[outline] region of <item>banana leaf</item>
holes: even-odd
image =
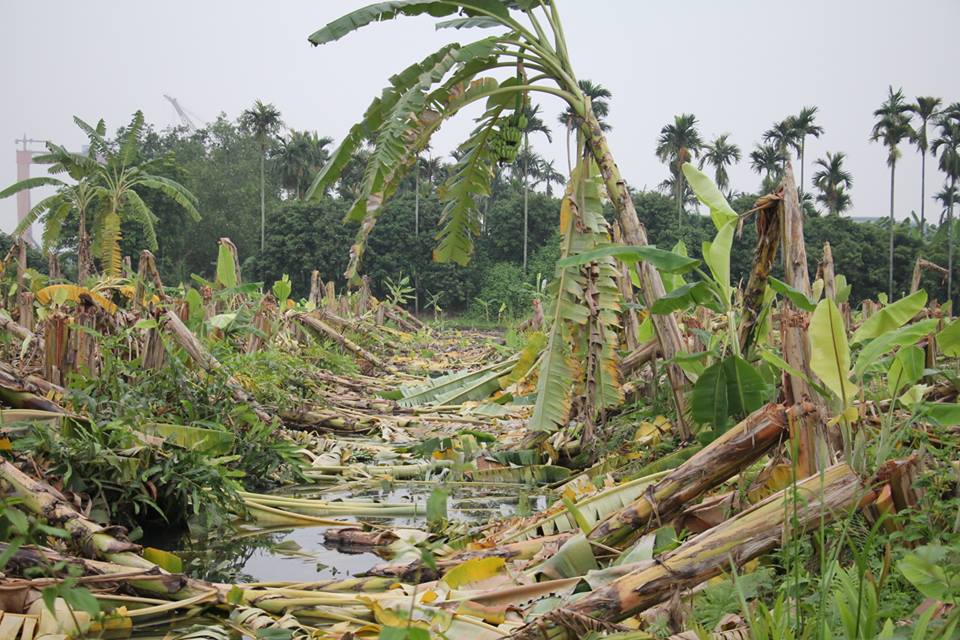
[[[214,456],[226,455],[232,451],[234,444],[234,435],[229,431],[183,425],[160,423],[148,423],[141,426],[140,430],[148,434],[162,437],[169,443],[184,449],[201,452]]]
[[[649,486],[660,479],[666,472],[659,473],[636,479],[604,490],[575,502],[575,506],[580,515],[584,518],[590,529],[611,514],[629,505],[646,491]],[[516,541],[578,530],[578,523],[565,505],[562,510],[540,518],[517,532],[504,537],[503,541]]]
[[[500,388],[499,378],[513,367],[519,356],[515,356],[504,361],[492,364],[477,370],[456,372],[430,379],[423,383],[415,385],[402,385],[398,388],[402,397],[397,401],[400,406],[409,408],[429,404],[459,404],[468,400],[483,400]]]
[[[570,470],[564,467],[548,465],[533,465],[527,466],[492,468],[480,470],[472,470],[465,472],[473,482],[497,482],[523,484],[551,484],[565,480],[570,476]]]

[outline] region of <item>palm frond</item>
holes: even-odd
[[[196,207],[198,203],[197,198],[180,183],[166,177],[151,175],[142,175],[138,177],[134,186],[141,186],[158,191],[170,198],[185,210],[194,221],[199,221],[201,218],[200,214]]]
[[[140,136],[144,126],[144,115],[139,109],[134,115],[130,125],[127,127],[120,145],[119,158],[121,164],[125,166],[130,164],[134,158],[139,144]]]
[[[129,218],[138,222],[144,232],[145,238],[149,249],[156,251],[158,246],[155,228],[155,224],[158,219],[139,195],[132,189],[126,191],[125,197],[126,201],[126,206],[124,211]]]
[[[0,192],[0,200],[20,192],[26,190],[41,186],[62,186],[66,184],[57,178],[42,176],[38,177],[28,178],[17,182],[10,186]]]
[[[365,140],[373,138],[402,96],[419,81],[420,75],[435,65],[437,61],[447,54],[454,45],[447,45],[416,63],[411,65],[389,79],[389,86],[384,89],[380,97],[375,98],[368,107],[361,121],[353,126],[316,177],[307,192],[307,199],[321,196],[335,183],[343,170],[361,147]]]
[[[485,16],[500,20],[509,20],[509,12],[505,4],[497,0],[463,0],[456,2],[437,2],[433,0],[393,0],[369,5],[351,12],[326,25],[309,36],[308,40],[315,46],[335,41],[354,31],[373,23],[391,20],[401,16],[415,16],[427,14],[433,17],[444,17],[461,12],[469,17]]]
[[[62,195],[58,193],[43,199],[31,208],[27,214],[18,224],[13,233],[14,236],[19,236],[26,232],[32,225],[40,220],[47,211],[59,205],[62,200]]]
[[[438,262],[454,261],[462,265],[466,265],[473,251],[473,236],[479,232],[479,214],[476,198],[489,195],[495,165],[498,159],[488,143],[495,134],[495,128],[500,114],[504,108],[501,104],[489,108],[468,138],[458,147],[459,157],[447,181],[439,190],[440,201],[444,204],[441,216],[441,229],[437,235],[438,244],[433,253],[434,260]]]
[[[49,250],[53,248],[59,240],[63,225],[67,217],[72,209],[72,205],[70,201],[65,200],[54,208],[51,208],[44,220],[44,225],[42,233],[42,244],[45,249]]]
[[[108,142],[105,137],[105,123],[103,119],[99,120],[95,128],[90,125],[78,117],[74,116],[73,120],[84,132],[87,136],[89,141],[89,153],[90,157],[96,157],[98,154],[104,157],[108,156],[110,151]]]

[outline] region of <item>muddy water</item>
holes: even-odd
[[[361,573],[388,559],[384,550],[377,550],[381,556],[367,548],[347,548],[325,542],[324,534],[328,527],[301,527],[259,528],[242,524],[237,531],[220,531],[199,539],[187,537],[165,542],[156,540],[152,544],[174,551],[183,558],[185,570],[195,577],[226,582],[313,581],[344,578]],[[515,514],[522,501],[534,512],[547,508],[549,500],[544,495],[532,494],[525,498],[520,496],[522,489],[518,487],[479,488],[471,487],[450,487],[448,514],[451,521],[481,523]],[[370,499],[378,502],[401,503],[415,503],[421,507],[418,512],[425,513],[426,503],[433,486],[423,483],[397,483],[387,486],[348,491],[334,487],[325,490],[322,486],[297,487],[284,491],[285,495],[328,500],[347,499]],[[425,515],[382,518],[362,518],[366,522],[398,528],[422,528],[426,526]],[[358,518],[336,518],[356,522]]]

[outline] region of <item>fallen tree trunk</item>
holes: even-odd
[[[589,534],[589,539],[607,546],[623,548],[640,537],[651,528],[671,519],[679,513],[685,504],[721,483],[748,466],[781,441],[786,432],[787,420],[786,410],[783,405],[769,404],[756,411],[678,467],[663,479],[648,489],[647,493],[600,523]]]
[[[219,371],[222,367],[221,363],[211,354],[204,347],[196,337],[173,310],[168,309],[164,314],[165,321],[164,326],[180,347],[184,349],[192,360],[204,369],[210,372]],[[228,376],[227,381],[235,400],[250,405],[260,420],[267,423],[272,422],[273,418],[270,414],[251,398],[235,378]]]
[[[6,368],[0,368],[0,400],[12,407],[18,409],[35,409],[59,413],[67,413],[64,409],[54,402],[33,392],[31,389],[39,386],[17,376]]]
[[[848,465],[838,464],[795,485],[797,499],[793,501],[794,487],[788,487],[746,511],[699,535],[659,558],[617,568],[618,577],[605,585],[600,584],[590,593],[537,619],[515,633],[513,637],[528,640],[547,638],[555,640],[580,637],[577,632],[581,625],[601,628],[632,616],[668,598],[678,589],[688,589],[728,570],[732,566],[738,566],[779,547],[789,526],[793,533],[809,531],[823,523],[830,523],[849,514],[857,505],[869,503],[874,496]],[[788,523],[783,520],[785,512],[797,520]]]
[[[640,369],[643,365],[655,359],[660,353],[660,346],[657,340],[653,339],[643,344],[623,358],[620,363],[622,375],[625,377]]]
[[[315,315],[300,313],[295,316],[303,325],[313,332],[331,339],[338,344],[358,357],[368,362],[373,366],[393,374],[400,373],[395,367],[385,362],[378,357],[341,334]]]
[[[12,334],[22,342],[29,341],[32,345],[36,340],[36,335],[30,330],[13,320],[10,316],[5,313],[0,313],[0,329],[4,330]]]
[[[927,269],[939,273],[945,278],[949,272],[944,268],[919,256],[916,261],[912,275],[910,293],[915,293],[919,290],[921,282],[923,269]]]
[[[74,508],[63,495],[48,484],[37,481],[21,471],[10,462],[3,459],[0,463],[0,484],[5,485],[9,491],[21,499],[24,506],[39,517],[45,519],[50,525],[60,527],[66,530],[82,552],[90,557],[110,559],[118,554],[138,551],[141,547],[128,541],[117,538],[104,527],[90,520]]]

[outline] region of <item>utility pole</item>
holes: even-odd
[[[17,182],[30,178],[30,169],[34,155],[41,152],[29,149],[29,144],[42,144],[46,141],[30,139],[24,134],[22,138],[15,140],[15,144],[21,146],[16,150]],[[18,224],[30,213],[31,207],[30,189],[24,189],[17,194],[17,220]],[[22,237],[32,245],[36,245],[32,235],[32,228],[28,228]]]

